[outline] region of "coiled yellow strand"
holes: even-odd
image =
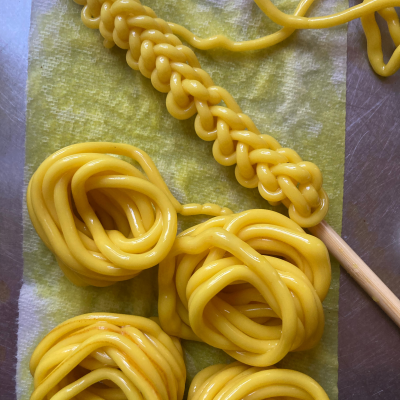
[[[193,51],[182,44],[165,21],[157,17],[149,7],[143,6],[137,0],[90,0],[82,10],[82,19],[87,27],[99,29],[104,39],[104,46],[109,47],[114,45],[127,50],[126,60],[130,67],[141,72],[145,76],[151,79],[153,85],[159,92],[168,93],[166,102],[168,111],[177,119],[187,119],[198,113],[195,122],[195,131],[202,140],[214,141],[213,154],[218,163],[228,166],[236,165],[236,177],[239,183],[248,188],[258,187],[260,194],[274,206],[281,202],[289,208],[290,218],[303,227],[316,226],[325,216],[328,209],[328,198],[322,187],[322,176],[320,170],[312,163],[303,161],[295,151],[281,147],[277,141],[268,135],[261,135],[250,118],[242,112],[240,108],[229,93],[221,87],[215,86],[209,75],[202,69]],[[218,105],[222,100],[227,106]]]
[[[251,400],[274,399],[282,398],[286,399],[313,400],[329,400],[328,396],[320,385],[314,380],[305,374],[292,370],[272,368],[264,369],[252,367],[236,362],[228,365],[221,364],[208,367],[197,374],[193,380],[188,393],[188,400]]]
[[[147,154],[134,146],[114,143],[84,143],[69,146],[53,154],[44,161],[31,178],[27,192],[27,202],[30,218],[37,232],[45,244],[55,255],[59,265],[69,280],[78,285],[108,286],[118,281],[130,279],[145,269],[155,266],[166,257],[172,246],[177,232],[177,212],[183,215],[203,214],[212,216],[230,214],[231,210],[212,204],[192,204],[182,205],[173,197],[154,164]],[[143,173],[129,163],[109,154],[125,156],[139,163]]]
[[[331,276],[329,256],[325,245],[318,239],[305,233],[295,222],[275,212],[264,210],[251,210],[237,214],[213,218],[178,235],[170,253],[159,265],[159,302],[158,306],[160,322],[164,330],[171,335],[190,340],[200,340],[225,351],[232,357],[246,364],[263,367],[272,365],[279,361],[290,351],[306,350],[316,345],[323,333],[324,317],[321,302],[328,292]]]
[[[31,358],[30,369],[34,379],[34,391],[30,400],[67,400],[71,399],[88,400],[113,399],[143,400],[183,400],[186,371],[179,341],[163,332],[156,322],[143,317],[104,313],[94,313],[79,316],[66,321],[51,331],[38,345]]]

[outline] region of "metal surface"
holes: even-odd
[[[400,297],[400,273],[398,262],[400,251],[400,208],[397,200],[400,196],[400,117],[398,111],[400,103],[400,72],[388,79],[378,78],[370,69],[365,53],[366,45],[359,21],[350,23],[348,34],[346,153],[343,224],[343,236],[354,249],[396,294]],[[17,329],[17,303],[22,274],[22,206],[25,122],[25,92],[30,12],[30,0],[3,2],[0,17],[0,235],[0,364],[0,399],[15,399],[15,372]],[[339,309],[339,400],[392,399],[400,399],[400,332],[369,297],[342,270]]]
[[[17,335],[18,301],[19,291],[22,281],[22,217],[23,183],[25,125],[25,88],[27,72],[28,36],[30,21],[30,0],[21,0],[10,2],[1,2],[0,25],[0,256],[0,388],[0,398],[6,400],[15,398],[15,370]]]
[[[381,78],[372,72],[366,54],[366,43],[360,21],[352,21],[348,29],[346,148],[343,221],[342,237],[396,295],[400,296],[400,158],[400,71],[389,79]],[[400,399],[400,330],[342,269],[340,284],[339,309],[339,399]],[[394,49],[389,38],[385,54],[391,54]]]

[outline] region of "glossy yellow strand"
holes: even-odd
[[[303,161],[295,151],[281,147],[277,141],[268,135],[261,135],[249,116],[243,113],[231,95],[224,89],[215,85],[209,75],[200,68],[199,62],[191,49],[183,45],[164,20],[157,18],[153,10],[140,4],[139,0],[92,0],[87,2],[82,0],[79,4],[86,4],[82,11],[82,19],[86,26],[100,30],[106,47],[111,47],[115,44],[119,47],[127,50],[126,60],[130,67],[141,72],[145,76],[151,79],[153,85],[159,92],[168,93],[166,101],[167,108],[171,115],[178,119],[187,119],[197,114],[195,121],[195,131],[200,138],[207,141],[214,141],[213,154],[216,161],[225,166],[236,165],[235,175],[239,183],[248,188],[258,187],[260,194],[274,206],[281,202],[288,207],[290,218],[303,227],[315,226],[324,218],[328,210],[328,198],[322,187],[322,176],[320,170],[312,163]],[[304,12],[311,3],[305,2],[302,9]],[[226,106],[218,105],[222,100]]]
[[[179,36],[192,46],[201,50],[208,50],[216,48],[222,48],[236,52],[256,50],[262,49],[273,46],[287,39],[296,29],[289,26],[287,26],[274,33],[257,39],[245,41],[233,41],[224,35],[217,35],[207,38],[201,38],[195,35],[189,30],[182,26],[171,22],[168,23],[171,28],[173,33]],[[303,0],[299,2],[294,13],[295,16],[304,16],[315,0]]]
[[[266,210],[251,210],[237,214],[213,218],[178,235],[171,252],[159,265],[159,302],[158,307],[161,326],[168,334],[190,340],[200,340],[225,351],[237,360],[250,365],[262,367],[274,365],[290,351],[311,349],[320,340],[324,325],[324,316],[321,302],[328,292],[331,276],[329,256],[325,245],[318,239],[305,233],[302,228],[290,219],[275,212]]]
[[[281,42],[291,35],[297,29],[323,29],[343,24],[360,17],[367,41],[367,52],[372,67],[377,74],[386,77],[395,73],[400,68],[400,27],[398,15],[393,7],[400,6],[400,0],[366,0],[361,4],[352,7],[347,10],[329,16],[308,18],[304,16],[314,0],[302,0],[297,7],[293,15],[289,15],[282,12],[269,0],[255,0],[262,11],[274,22],[284,27],[277,32],[258,39],[238,42],[233,41],[223,35],[218,35],[203,39],[195,35],[184,27],[173,23],[169,23],[173,33],[177,34],[194,47],[204,50],[216,48],[223,48],[233,51],[247,51],[267,48]],[[387,22],[390,34],[396,48],[387,65],[383,60],[381,34],[375,18],[374,12],[379,13]]]
[[[118,281],[130,279],[145,269],[155,266],[168,254],[174,242],[177,231],[177,212],[183,215],[203,214],[212,216],[232,213],[229,209],[212,204],[192,204],[182,205],[173,197],[154,164],[148,155],[136,147],[124,144],[98,142],[71,145],[53,154],[44,161],[31,178],[27,192],[27,204],[30,217],[37,232],[45,244],[55,255],[59,265],[69,280],[77,285],[108,286]],[[127,162],[108,154],[126,156],[139,163],[144,173]]]
[[[252,400],[275,399],[282,398],[286,399],[313,400],[329,400],[328,396],[320,385],[312,378],[302,373],[292,370],[273,368],[264,369],[252,367],[236,362],[228,365],[220,364],[211,366],[198,373],[193,380],[188,393],[188,400]]]
[[[104,313],[94,313],[79,316],[66,321],[55,328],[39,343],[31,358],[30,369],[34,379],[34,391],[30,400],[67,400],[71,399],[86,400],[114,399],[143,400],[183,400],[186,372],[179,340],[170,337],[153,321],[143,317]]]

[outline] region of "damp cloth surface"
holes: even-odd
[[[267,208],[286,213],[285,207],[272,208],[256,191],[241,187],[234,178],[234,167],[219,166],[212,156],[212,143],[202,141],[194,132],[194,119],[180,122],[168,114],[165,105],[166,95],[156,91],[149,80],[125,64],[125,51],[116,48],[104,49],[99,31],[86,28],[80,20],[81,7],[70,0],[33,0],[29,56],[25,180],[26,185],[39,164],[52,153],[70,144],[91,141],[112,141],[131,144],[147,152],[154,161],[172,192],[181,203],[215,203],[237,212],[254,208]],[[225,50],[195,51],[203,68],[210,74],[216,84],[227,89],[256,124],[260,131],[274,136],[283,146],[295,149],[304,160],[312,161],[321,168],[324,178],[324,187],[330,198],[330,209],[326,220],[340,233],[342,214],[345,129],[346,83],[346,26],[326,30],[297,32],[287,40],[274,48],[244,53],[231,53]],[[46,333],[64,320],[84,313],[101,311],[151,316],[157,316],[157,267],[142,272],[138,277],[106,288],[76,287],[65,278],[54,257],[41,241],[32,226],[25,206],[24,219],[24,280],[19,299],[19,317],[17,387],[18,399],[28,400],[34,385],[27,366],[33,350]],[[280,28],[265,17],[252,0],[143,0],[143,4],[152,7],[159,17],[183,25],[202,37],[223,33],[236,40],[256,38],[273,32]],[[307,373],[322,385],[332,400],[337,400],[339,264],[332,259],[332,285],[324,304],[326,323],[323,339],[315,349],[306,352],[290,353],[279,365]],[[202,343],[183,341],[189,383],[195,374],[206,366],[231,360],[225,353]],[[314,5],[309,15],[325,15],[348,7],[346,0],[323,0]],[[203,221],[203,217],[179,217],[179,230]],[[276,0],[282,11],[293,13],[297,2],[290,0]]]

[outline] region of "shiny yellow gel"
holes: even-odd
[[[155,266],[169,253],[177,233],[177,212],[183,215],[203,214],[212,216],[232,213],[229,209],[212,204],[201,205],[197,204],[182,205],[173,197],[154,164],[148,155],[138,148],[124,144],[98,142],[71,145],[53,154],[44,161],[31,178],[27,192],[27,204],[30,217],[37,232],[45,244],[55,255],[59,265],[69,280],[77,285],[108,286],[118,281],[130,279],[145,269]],[[125,156],[139,163],[143,173],[129,163],[109,154]]]
[[[217,35],[204,39],[196,36],[184,27],[173,23],[169,23],[173,33],[177,34],[194,47],[204,50],[215,48],[223,48],[233,51],[247,51],[267,48],[281,42],[291,35],[297,29],[323,29],[343,24],[360,17],[367,41],[367,52],[372,67],[377,74],[387,77],[395,73],[400,68],[400,26],[398,16],[394,7],[400,6],[400,0],[366,0],[361,4],[352,7],[347,10],[329,16],[308,18],[304,16],[314,0],[304,0],[300,1],[293,15],[288,15],[282,12],[269,0],[254,0],[260,8],[271,20],[284,27],[281,30],[265,37],[247,41],[235,42],[223,35]],[[387,65],[383,60],[381,34],[375,18],[374,12],[379,13],[387,22],[391,38],[396,47]]]
[[[161,326],[168,334],[190,340],[200,340],[225,351],[235,359],[246,364],[261,367],[274,365],[290,351],[311,349],[320,340],[324,326],[324,316],[321,302],[328,292],[331,276],[329,256],[326,247],[319,239],[307,234],[296,223],[276,212],[265,210],[251,210],[237,214],[213,218],[178,235],[170,254],[159,264],[159,299],[158,307]]]
[[[208,367],[197,374],[193,380],[188,393],[188,400],[256,400],[269,399],[276,400],[280,399],[319,400],[329,400],[328,396],[320,385],[312,378],[302,373],[292,370],[273,368],[264,369],[252,367],[236,362],[228,365],[221,364]]]
[[[143,317],[106,313],[93,313],[79,316],[66,321],[55,328],[39,343],[32,356],[30,363],[30,369],[34,379],[34,391],[30,400],[67,400],[71,399],[86,400],[98,400],[102,399],[115,400],[123,399],[134,400],[183,400],[186,372],[179,340],[170,337],[153,321]]]
[[[151,79],[153,85],[159,92],[167,93],[166,106],[171,115],[178,119],[187,119],[197,114],[195,121],[195,131],[200,138],[207,141],[214,141],[213,154],[216,161],[225,166],[236,165],[235,175],[239,183],[248,188],[258,188],[261,195],[272,205],[282,203],[289,208],[289,217],[302,227],[315,226],[324,218],[328,210],[328,198],[322,187],[322,175],[317,166],[310,162],[304,162],[295,151],[281,147],[279,143],[269,135],[261,135],[250,117],[243,113],[231,95],[224,89],[215,85],[210,77],[200,66],[198,59],[190,48],[182,44],[167,22],[155,16],[154,11],[135,0],[79,0],[78,4],[85,4],[81,14],[83,22],[90,28],[99,29],[104,39],[104,45],[108,48],[114,45],[127,50],[126,59],[130,67],[141,72],[146,77]],[[297,7],[300,16],[311,4],[310,0]],[[291,29],[286,29],[280,34],[286,37],[291,33]],[[226,106],[218,105],[223,101]]]

